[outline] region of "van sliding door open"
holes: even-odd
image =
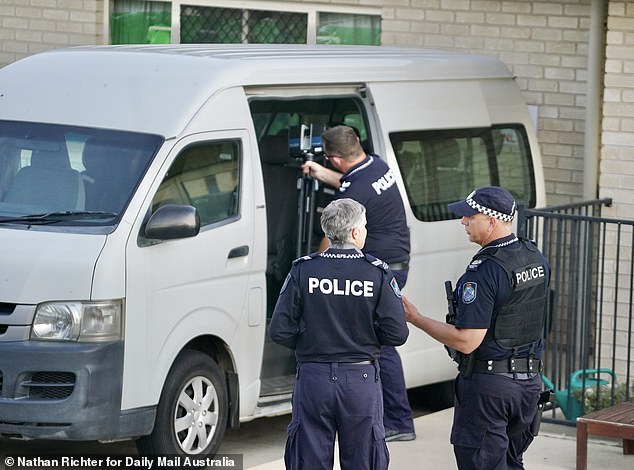
[[[320,212],[334,196],[335,189],[312,180],[307,181],[302,177],[301,166],[306,159],[313,159],[327,166],[321,147],[321,133],[324,128],[340,124],[349,125],[356,130],[367,152],[373,151],[363,100],[352,88],[341,95],[264,98],[251,98],[250,107],[258,141],[263,177],[267,215],[267,322],[269,322],[281,287],[294,259],[317,250],[323,237],[319,222]],[[262,383],[261,396],[264,397],[288,393],[292,390],[295,372],[295,362],[294,351],[275,344],[266,336],[261,379]],[[317,92],[313,90],[305,93],[312,95]],[[268,93],[281,94],[279,90]]]

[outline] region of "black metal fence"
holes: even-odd
[[[550,287],[551,293],[544,334],[545,343],[543,379],[546,386],[555,389],[555,405],[545,418],[555,421],[575,423],[577,417],[593,410],[606,407],[633,397],[634,379],[631,368],[634,349],[632,335],[633,327],[634,260],[632,253],[634,242],[634,221],[605,218],[601,217],[601,208],[611,204],[611,198],[574,204],[533,210],[519,207],[518,234],[535,240],[549,261],[552,271]]]

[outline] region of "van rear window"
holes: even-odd
[[[502,186],[508,189],[518,201],[526,202],[530,207],[534,207],[536,201],[534,174],[530,150],[525,130],[522,125],[511,124],[480,128],[401,132],[389,134],[413,214],[421,221],[437,221],[457,218],[447,209],[447,204],[465,198],[474,188],[490,185]]]

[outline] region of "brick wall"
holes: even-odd
[[[2,66],[38,52],[72,45],[99,44],[103,42],[102,26],[103,12],[103,0],[0,0],[0,66]]]
[[[508,65],[515,75],[528,103],[539,106],[538,135],[543,156],[548,204],[558,204],[578,200],[583,192],[584,104],[590,0],[554,0],[550,1],[500,0],[385,0],[383,14],[383,44],[409,44],[417,46],[455,50],[496,56]]]
[[[610,3],[608,14],[608,28],[606,50],[606,62],[603,127],[599,185],[601,197],[611,197],[615,202],[614,206],[606,211],[609,215],[620,218],[634,219],[634,2],[620,1]]]
[[[608,10],[604,101],[599,185],[600,197],[613,197],[614,205],[602,213],[607,217],[634,220],[634,2],[622,1],[611,1]],[[610,319],[603,332],[605,339],[615,335],[618,348],[614,354],[604,343],[601,349],[602,357],[607,365],[614,359],[615,372],[622,375],[630,365],[626,360],[634,354],[634,347],[627,349],[631,336],[629,325],[631,314],[631,284],[634,234],[631,226],[624,225],[618,228],[620,235],[614,228],[607,233],[608,246],[606,250],[607,268],[604,283],[605,294],[604,311],[615,312],[615,317]],[[619,276],[614,275],[619,266]],[[610,302],[616,302],[616,310]]]

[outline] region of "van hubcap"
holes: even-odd
[[[216,390],[212,383],[208,378],[201,376],[196,376],[189,381],[181,391],[176,406],[174,422],[174,429],[179,446],[186,454],[197,454],[203,452],[214,436],[218,422],[218,398]]]

